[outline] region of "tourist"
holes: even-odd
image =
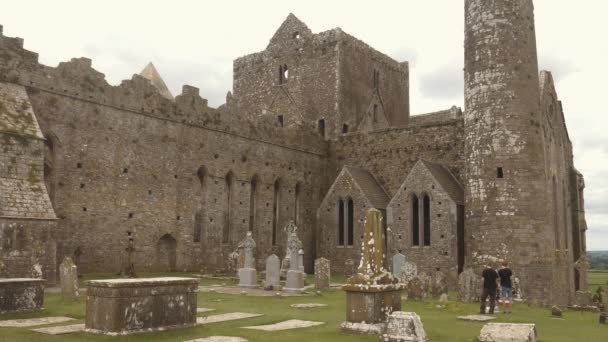
[[[510,268],[508,268],[508,263],[503,261],[501,269],[497,272],[500,278],[501,294],[501,304],[503,307],[503,313],[511,314],[513,296],[512,285],[511,276],[512,278],[512,272]]]
[[[486,265],[484,270],[482,273],[482,279],[483,288],[481,296],[480,307],[480,314],[485,314],[486,308],[486,301],[489,296],[490,299],[490,307],[489,314],[494,314],[498,284],[498,279],[499,277],[497,273],[492,267],[491,265]]]

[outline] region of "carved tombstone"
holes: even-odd
[[[280,283],[280,262],[278,257],[274,253],[266,259],[266,278],[265,289],[270,290],[275,290],[279,289]]]
[[[66,257],[60,265],[59,270],[62,297],[67,298],[75,298],[79,297],[78,276],[77,272],[77,268],[70,257]]]
[[[405,261],[402,266],[401,271],[401,277],[399,278],[402,283],[406,284],[412,279],[418,275],[417,265],[413,262]]]
[[[257,275],[255,267],[254,251],[256,244],[252,237],[252,232],[247,232],[247,236],[241,243],[243,250],[243,268],[239,269],[239,287],[246,287],[248,288],[257,287]]]
[[[286,286],[284,289],[284,291],[292,293],[299,293],[303,291],[304,283],[304,273],[301,271],[297,262],[290,262],[290,268],[287,274]],[[290,260],[293,261],[298,261],[298,255],[299,247],[301,244],[297,237],[296,233],[294,232],[289,240],[288,250],[291,251]]]
[[[315,262],[315,289],[324,289],[329,287],[330,283],[330,260],[323,258],[318,258]]]
[[[439,271],[436,271],[431,280],[431,293],[433,297],[434,298],[438,298],[443,294],[447,294],[448,292],[448,282],[447,277],[443,272]]]
[[[458,300],[464,302],[477,302],[479,299],[479,277],[475,273],[472,268],[468,268],[459,275],[458,282]]]
[[[403,267],[405,263],[406,259],[404,255],[400,253],[398,253],[393,256],[392,261],[392,271],[393,275],[399,279],[401,279],[403,271]]]
[[[299,249],[302,247],[301,243],[297,237],[297,229],[298,229],[293,220],[290,220],[284,230],[285,230],[287,238],[287,245],[286,243],[287,248],[285,256],[281,263],[281,278],[286,278],[287,273],[290,268],[292,251],[291,251],[289,246],[291,246],[290,241],[294,237],[299,243],[294,245]],[[297,260],[297,258],[296,258],[292,260]],[[293,235],[295,232],[295,236]],[[298,261],[293,261],[296,262]]]
[[[422,300],[427,297],[427,290],[428,290],[426,277],[422,274],[414,277],[407,283],[407,287],[408,299],[417,301]]]

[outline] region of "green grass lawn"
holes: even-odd
[[[599,286],[600,286],[604,289],[608,288],[608,271],[596,271],[592,270],[588,272],[588,281],[589,289],[592,293],[596,293],[595,292]]]
[[[257,297],[211,293],[198,293],[198,306],[217,310],[203,315],[209,315],[239,311],[265,314],[261,317],[211,324],[192,328],[124,337],[109,337],[78,333],[55,336],[38,334],[23,328],[0,328],[0,341],[181,341],[213,335],[240,336],[250,340],[263,342],[284,341],[294,342],[301,341],[377,341],[377,337],[367,336],[346,335],[339,332],[339,326],[345,316],[345,293],[340,290],[326,290],[320,295],[301,297]],[[590,313],[565,312],[563,320],[552,318],[549,310],[520,304],[515,306],[513,315],[498,315],[497,322],[536,323],[541,341],[552,342],[568,341],[587,342],[608,342],[608,326],[598,325],[598,315]],[[426,331],[432,341],[446,341],[450,342],[475,341],[483,324],[456,320],[456,316],[466,314],[476,314],[479,305],[449,302],[443,307],[437,307],[440,303],[430,300],[421,302],[403,301],[402,311],[416,311],[421,317]],[[84,321],[85,296],[77,300],[63,300],[59,294],[47,293],[45,299],[45,310],[39,313],[2,315],[0,319],[7,319],[65,315],[79,319],[76,323]],[[264,332],[244,329],[240,327],[274,323],[288,319],[300,319],[326,322],[326,324],[315,327],[275,332]],[[289,304],[309,302],[324,303],[329,307],[304,310],[291,308]],[[202,284],[218,284],[226,281],[202,280]],[[84,278],[112,278],[113,276],[93,275]],[[147,274],[142,276],[159,276]]]

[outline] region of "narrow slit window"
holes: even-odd
[[[504,172],[503,167],[498,167],[497,170],[497,178],[499,179],[503,179],[504,177]]]
[[[348,202],[348,206],[347,210],[348,216],[348,245],[353,247],[354,243],[354,207],[353,200],[349,198]]]
[[[431,221],[430,206],[430,199],[428,195],[423,196],[423,228],[424,246],[430,246],[431,244],[431,224],[430,219]]]
[[[419,201],[417,195],[412,195],[411,202],[412,200],[411,207],[411,216],[410,214],[411,220],[412,242],[412,246],[420,246],[419,213]]]
[[[344,214],[344,201],[340,198],[338,205],[338,223],[339,221],[338,230],[338,245],[343,246],[345,243],[345,235]]]

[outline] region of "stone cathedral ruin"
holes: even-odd
[[[571,303],[577,290],[586,290],[584,180],[573,164],[572,146],[551,72],[538,69],[532,0],[466,0],[465,45],[465,109],[454,107],[435,113],[409,115],[409,62],[395,60],[338,28],[315,34],[291,13],[271,38],[266,49],[234,60],[233,87],[220,107],[212,109],[197,88],[184,84],[181,94],[173,96],[152,64],[118,86],[111,86],[87,58],[76,58],[53,67],[40,64],[36,53],[24,49],[24,40],[4,36],[0,31],[0,277],[42,277],[53,283],[61,260],[71,256],[81,272],[119,272],[133,266],[139,271],[191,271],[220,272],[230,268],[230,256],[248,231],[256,239],[255,267],[262,270],[268,255],[285,256],[288,222],[294,220],[304,253],[305,272],[312,273],[314,259],[322,257],[331,261],[331,273],[342,273],[359,257],[365,211],[375,208],[386,217],[383,242],[389,258],[399,252],[426,274],[442,271],[457,285],[458,274],[470,268],[477,271],[487,262],[509,261],[527,298],[538,303]]]

